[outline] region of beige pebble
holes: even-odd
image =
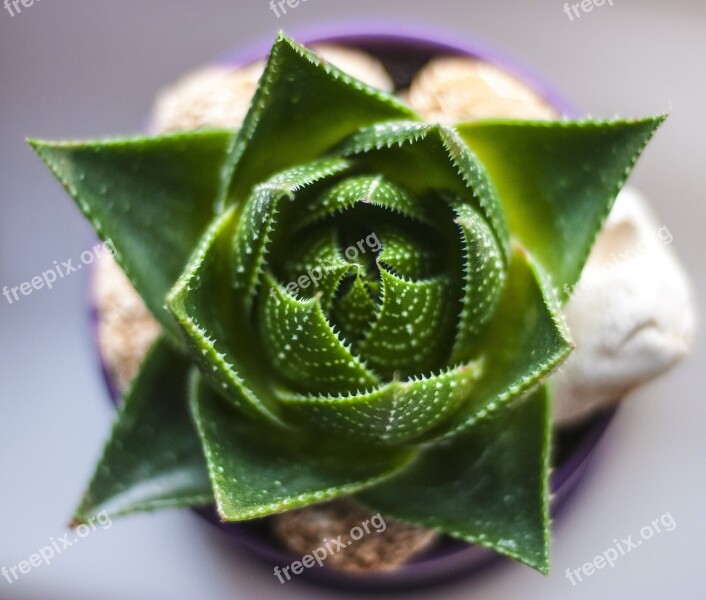
[[[264,60],[242,67],[211,66],[188,73],[173,84],[158,93],[151,119],[150,129],[152,133],[162,133],[211,127],[233,129],[240,127],[246,115],[264,68]],[[394,90],[394,84],[381,63],[366,53],[351,49],[328,45],[314,46],[322,58],[349,74],[374,87],[387,91]]]
[[[410,88],[404,95],[406,102],[426,120],[446,124],[453,124],[476,119],[496,117],[507,118],[551,120],[560,116],[555,109],[529,86],[499,67],[478,59],[463,57],[444,57],[434,59],[417,74]]]
[[[126,276],[110,254],[100,254],[96,261],[93,282],[93,292],[98,315],[98,340],[101,354],[109,373],[113,378],[119,391],[123,394],[129,386],[148,350],[159,334],[160,326],[152,316]]]
[[[220,66],[208,67],[189,73],[158,94],[152,115],[150,127],[152,133],[162,133],[211,127],[237,129],[243,122],[262,71],[261,64],[235,69]]]
[[[313,50],[319,54],[324,60],[334,65],[349,75],[371,86],[389,93],[394,92],[394,82],[381,62],[367,53],[361,51],[334,45],[321,45],[312,46]]]
[[[327,553],[326,566],[350,572],[375,572],[392,570],[402,565],[421,552],[431,547],[440,538],[435,532],[382,516],[372,512],[347,499],[341,499],[283,513],[272,517],[272,525],[274,533],[290,551],[299,556],[310,554],[318,548],[325,547],[325,540],[340,539],[346,547],[334,553]],[[357,530],[354,535],[358,540],[351,539],[350,531],[357,526],[366,534],[361,537]],[[365,520],[370,533],[365,533]]]

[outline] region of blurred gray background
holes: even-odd
[[[182,73],[238,47],[272,39],[279,28],[293,35],[311,26],[374,19],[431,26],[492,43],[542,73],[592,116],[640,116],[670,109],[673,113],[639,164],[631,182],[647,193],[695,280],[696,293],[703,307],[706,159],[706,2],[693,1],[615,0],[571,22],[563,11],[563,0],[433,0],[308,0],[277,19],[265,0],[121,0],[38,0],[13,17],[0,7],[0,286],[14,286],[91,247],[93,236],[75,207],[24,143],[25,136],[63,138],[139,132],[155,92]],[[600,446],[592,470],[555,524],[551,576],[547,578],[507,561],[475,577],[418,596],[479,599],[696,599],[706,597],[706,518],[704,345],[701,337],[695,356],[665,377],[628,399]],[[65,532],[65,524],[91,472],[113,417],[97,366],[87,318],[87,270],[59,282],[53,290],[39,290],[11,305],[0,299],[0,566],[13,566]],[[186,511],[127,518],[94,533],[12,584],[0,577],[0,599],[121,600],[272,598],[331,598],[348,596],[296,580],[282,587],[268,568],[240,552],[220,533]],[[668,511],[678,524],[573,588],[563,572],[579,566]]]

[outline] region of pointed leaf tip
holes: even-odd
[[[496,187],[513,236],[523,244],[559,289],[576,284],[597,235],[619,192],[647,144],[668,115],[664,114],[640,119],[600,121],[523,121],[494,119],[460,124],[456,128],[460,136],[483,163]]]

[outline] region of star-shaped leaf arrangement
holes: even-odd
[[[146,138],[81,142],[30,142],[99,233],[115,245],[117,259],[164,330],[124,400],[115,427],[75,518],[81,523],[104,509],[114,515],[163,507],[215,503],[223,520],[239,522],[342,496],[351,496],[387,514],[496,550],[546,573],[548,566],[548,482],[551,410],[545,380],[573,349],[556,290],[576,283],[596,236],[631,168],[664,117],[604,122],[481,121],[450,127],[424,122],[396,98],[354,80],[282,34],[277,39],[241,131],[203,131]]]

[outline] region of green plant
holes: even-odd
[[[109,441],[76,517],[79,523],[102,511],[115,515],[141,510],[215,503],[223,520],[238,521],[272,514],[347,494],[383,513],[485,546],[546,572],[548,568],[548,479],[551,427],[547,378],[573,348],[561,314],[559,290],[575,284],[599,229],[632,166],[664,117],[605,122],[479,121],[450,128],[424,122],[400,101],[350,78],[281,34],[275,43],[249,113],[240,131],[201,131],[146,138],[83,142],[30,142],[103,238],[113,240],[118,261],[164,329],[124,401]]]

